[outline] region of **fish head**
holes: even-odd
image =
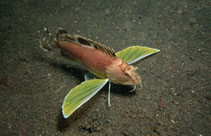
[[[125,80],[125,81],[121,83],[124,85],[136,85],[141,83],[141,79],[138,73],[137,72],[135,67],[131,65],[125,64],[127,63],[123,63],[119,66],[122,72],[121,77],[121,78]]]
[[[141,78],[137,72],[135,67],[131,65],[129,65],[120,59],[117,59],[112,65],[107,68],[108,77],[112,82],[116,84],[129,85],[135,85],[133,86],[140,84],[141,82]]]

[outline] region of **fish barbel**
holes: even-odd
[[[95,41],[86,38],[81,36],[76,35],[72,36],[68,34],[65,30],[61,29],[58,30],[55,37],[54,38],[50,32],[49,32],[47,28],[44,29],[45,34],[43,36],[40,41],[41,45],[41,48],[45,50],[45,51],[49,51],[55,48],[59,48],[61,56],[72,62],[75,62],[80,64],[85,67],[88,71],[100,78],[107,79],[116,84],[127,85],[131,85],[135,86],[141,83],[141,79],[137,72],[135,67],[126,63],[120,58],[116,56],[114,50],[110,48]]]

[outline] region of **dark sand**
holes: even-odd
[[[124,2],[120,0],[106,2],[97,0],[87,1],[77,0],[73,1],[63,0],[45,0],[41,1],[35,0],[1,0],[0,5],[0,107],[0,136],[40,136],[44,135],[55,136],[103,135],[134,136],[207,136],[211,134],[211,62],[211,27],[211,4],[210,0],[196,0],[192,1],[180,0],[176,0],[172,1],[168,0],[157,1],[153,0],[139,0]],[[54,34],[58,27],[62,27],[71,34],[78,34],[100,42],[113,48],[117,51],[133,45],[138,45],[151,47],[161,49],[160,53],[146,59],[137,65],[138,71],[141,75],[143,88],[138,86],[136,92],[132,94],[128,93],[128,89],[123,86],[116,85],[112,87],[111,100],[111,105],[110,109],[107,104],[107,86],[102,90],[95,97],[76,112],[69,119],[64,120],[61,113],[61,105],[66,94],[74,87],[82,82],[85,71],[75,66],[66,67],[66,65],[59,55],[58,51],[49,52],[45,52],[40,49],[39,40],[40,36],[39,32],[44,27],[48,27]]]

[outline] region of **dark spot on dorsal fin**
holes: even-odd
[[[116,55],[115,56],[115,51],[112,49],[104,45],[92,40],[86,38],[78,35],[77,35],[75,36],[74,36],[80,44],[81,44],[85,45],[90,46],[103,52],[111,56],[115,57]]]
[[[83,38],[79,37],[77,39],[79,43],[86,45],[91,46],[89,42]]]

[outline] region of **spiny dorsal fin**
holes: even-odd
[[[77,42],[81,43],[79,44],[87,45],[93,47],[94,47],[94,48],[106,53],[111,56],[115,57],[116,55],[115,56],[115,51],[112,49],[108,47],[97,42],[86,38],[78,35],[73,36],[77,39]]]
[[[74,42],[77,40],[73,38],[75,37],[73,37],[67,33],[64,29],[60,28],[59,28],[56,33],[56,40],[61,41]]]
[[[90,46],[103,52],[104,52],[109,55],[113,57],[117,56],[115,55],[115,51],[112,49],[95,41],[91,40],[81,36],[77,35],[72,36],[67,33],[64,29],[60,28],[59,28],[56,33],[56,40],[61,41],[71,42],[79,44],[84,44],[82,45]]]

